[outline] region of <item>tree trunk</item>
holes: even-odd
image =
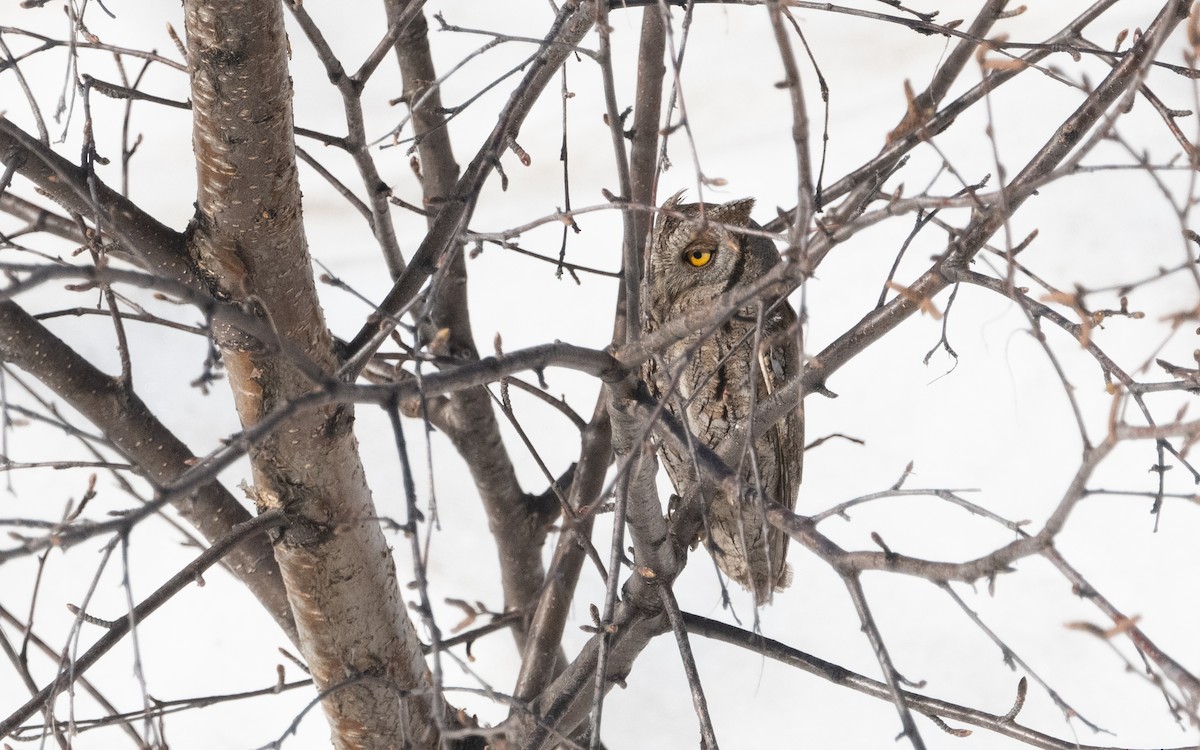
[[[428,676],[419,641],[401,597],[390,552],[377,521],[352,430],[354,410],[348,405],[331,405],[296,412],[282,427],[250,450],[258,509],[281,507],[290,520],[274,546],[300,636],[300,646],[317,687],[324,695],[335,748],[435,747],[438,740]],[[238,301],[270,322],[280,336],[328,374],[337,367],[331,339],[319,307],[303,228],[295,156],[287,46],[280,3],[261,0],[232,4],[188,0],[185,5],[198,177],[198,212],[188,240],[194,259],[216,295]],[[242,423],[247,427],[318,386],[281,350],[226,331],[220,333],[223,357]]]

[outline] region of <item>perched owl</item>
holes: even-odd
[[[800,363],[796,315],[786,302],[767,300],[758,334],[759,306],[756,302],[740,310],[719,329],[696,332],[668,347],[660,356],[648,360],[641,373],[651,393],[698,438],[711,447],[717,446],[732,428],[748,421],[756,404],[799,373]],[[654,228],[642,294],[647,333],[683,313],[713,305],[721,295],[753,282],[782,260],[772,243],[764,238],[744,235],[720,226],[760,228],[750,217],[754,199],[705,206],[702,221],[700,204],[680,204],[678,193],[663,205],[663,209],[688,218],[660,213]],[[708,500],[706,543],[722,571],[753,593],[760,604],[791,581],[785,561],[788,539],[784,533],[768,525],[752,501],[742,502],[736,496],[721,492]],[[803,416],[799,407],[755,440],[752,461],[748,451],[738,451],[742,461],[734,466],[747,486],[758,486],[772,499],[794,509],[802,470]],[[679,497],[687,498],[696,484],[696,471],[690,457],[663,445],[660,455]]]

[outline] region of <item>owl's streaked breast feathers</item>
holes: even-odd
[[[642,369],[649,390],[704,443],[715,448],[733,428],[748,421],[755,406],[799,373],[799,339],[795,314],[785,300],[764,300],[762,311],[757,301],[735,312],[724,325],[710,331],[698,331],[669,346]],[[713,306],[714,300],[761,277],[781,259],[769,239],[736,232],[736,228],[760,228],[750,218],[753,199],[702,206],[679,203],[679,194],[666,201],[654,229],[642,295],[647,331],[694,309]],[[758,603],[767,601],[772,591],[786,586],[790,578],[786,564],[787,536],[766,524],[761,508],[720,490],[715,497],[707,498],[707,543],[721,569],[731,578],[754,592]],[[745,485],[754,486],[758,477],[763,495],[794,509],[802,469],[803,415],[798,407],[760,436],[737,469]],[[692,459],[663,446],[661,456],[677,493],[683,498],[698,490]]]

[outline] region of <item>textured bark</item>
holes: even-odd
[[[558,736],[572,736],[586,722],[594,701],[594,692],[602,635],[597,634],[585,645],[569,667],[544,692],[531,708],[531,713],[516,716],[508,727],[508,738],[513,746],[533,750],[553,746]],[[604,692],[616,685],[624,685],[635,661],[652,639],[670,630],[666,615],[657,603],[658,597],[653,587],[661,584],[646,581],[635,574],[626,581],[621,602],[617,608],[612,621],[605,663]]]
[[[146,477],[163,484],[174,481],[186,469],[193,454],[146,407],[136,395],[93,366],[12,301],[0,303],[0,357],[30,373],[92,422]],[[121,257],[129,255],[148,271],[198,290],[202,287],[184,251],[184,238],[74,164],[61,157],[10,122],[0,119],[0,160],[37,185],[48,196],[72,212],[89,217],[99,216],[102,231],[117,238]],[[275,561],[265,537],[248,541],[233,551],[225,564],[243,581],[290,638],[296,640],[295,627]],[[251,517],[237,499],[215,481],[194,494],[174,501],[172,506],[210,542],[223,537],[233,526]],[[37,207],[8,194],[2,195],[5,210],[45,225],[48,231],[83,243],[78,224],[53,217],[45,218]]]
[[[561,644],[567,618],[572,609],[575,591],[587,552],[586,543],[590,540],[595,515],[589,513],[576,516],[572,527],[566,526],[570,519],[564,519],[564,530],[559,537],[545,585],[529,621],[528,637],[523,650],[521,667],[513,693],[518,701],[531,701],[562,671],[565,660]],[[568,496],[568,503],[575,512],[595,502],[603,491],[606,472],[612,458],[611,441],[611,427],[606,406],[606,390],[602,390],[591,422],[581,435],[581,449]]]
[[[665,30],[661,14],[654,9],[647,9],[643,14],[639,47],[638,70],[632,135],[630,153],[630,175],[631,199],[635,204],[656,205],[656,188],[659,173],[657,159],[659,127],[662,116],[661,106],[663,81],[665,74]],[[652,224],[653,214],[640,211],[625,212],[624,219],[631,222],[634,247],[643,254]],[[628,328],[630,333],[640,335],[640,324]],[[637,269],[640,279],[643,268],[639,262]]]
[[[251,453],[259,509],[282,508],[289,518],[275,548],[300,636],[300,647],[318,688],[327,694],[323,703],[337,748],[433,747],[438,743],[428,677],[419,642],[399,590],[390,551],[377,522],[352,431],[353,413],[349,405],[331,405],[298,413]],[[198,211],[189,240],[198,265],[216,294],[249,304],[326,373],[335,368],[332,341],[319,307],[303,229],[295,157],[286,41],[280,4],[264,0],[232,4],[196,1],[185,2],[198,180]],[[223,343],[223,354],[241,421],[248,427],[314,386],[282,355],[231,337]]]

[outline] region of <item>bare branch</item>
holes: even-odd
[[[574,47],[593,25],[595,14],[594,2],[587,0],[576,5],[565,4],[548,34],[543,47],[500,115],[496,126],[456,184],[453,193],[438,213],[433,226],[412,257],[408,266],[380,305],[381,322],[405,308],[435,270],[441,258],[451,247],[470,219],[479,190],[491,173],[510,141],[515,138],[529,110]],[[390,328],[393,323],[382,322],[364,327],[349,344],[350,355],[347,361],[347,376],[357,375],[373,352],[365,348],[375,335],[380,325]]]
[[[219,540],[135,607],[130,614],[112,622],[107,632],[83,654],[62,667],[54,679],[21,707],[0,722],[0,734],[7,736],[43,706],[52,703],[53,696],[65,690],[128,634],[133,622],[141,622],[187,586],[196,582],[200,574],[219,561],[238,545],[284,523],[284,515],[277,511],[271,511],[233,527],[225,537]]]
[[[194,454],[157,419],[136,395],[112,378],[101,372],[11,301],[0,302],[0,358],[30,373],[92,422],[154,483],[161,486],[177,480],[194,462]],[[295,626],[268,539],[257,536],[234,550],[225,563],[250,589],[293,641],[296,637]],[[201,485],[194,494],[180,495],[172,501],[179,513],[211,542],[224,537],[235,525],[249,521],[250,515],[234,497],[216,481]]]
[[[104,224],[100,229],[110,232],[141,260],[147,270],[165,278],[197,287],[198,280],[185,255],[182,235],[168,228],[79,167],[70,163],[5,119],[0,119],[0,160],[5,164],[17,164],[17,172],[29,179],[48,195],[72,212],[85,216],[99,215]],[[92,191],[94,185],[96,201],[93,205]]]
[[[713,620],[684,612],[683,619],[690,632],[754,652],[867,695],[890,701],[894,698],[888,685],[848,670],[838,665],[792,648],[778,641]],[[994,714],[903,690],[904,700],[914,709],[930,717],[939,717],[965,722],[1017,740],[1032,747],[1048,750],[1117,750],[1114,748],[1080,744],[1074,739],[1059,739],[1019,724],[1012,717]],[[1190,750],[1182,747],[1174,750]]]

